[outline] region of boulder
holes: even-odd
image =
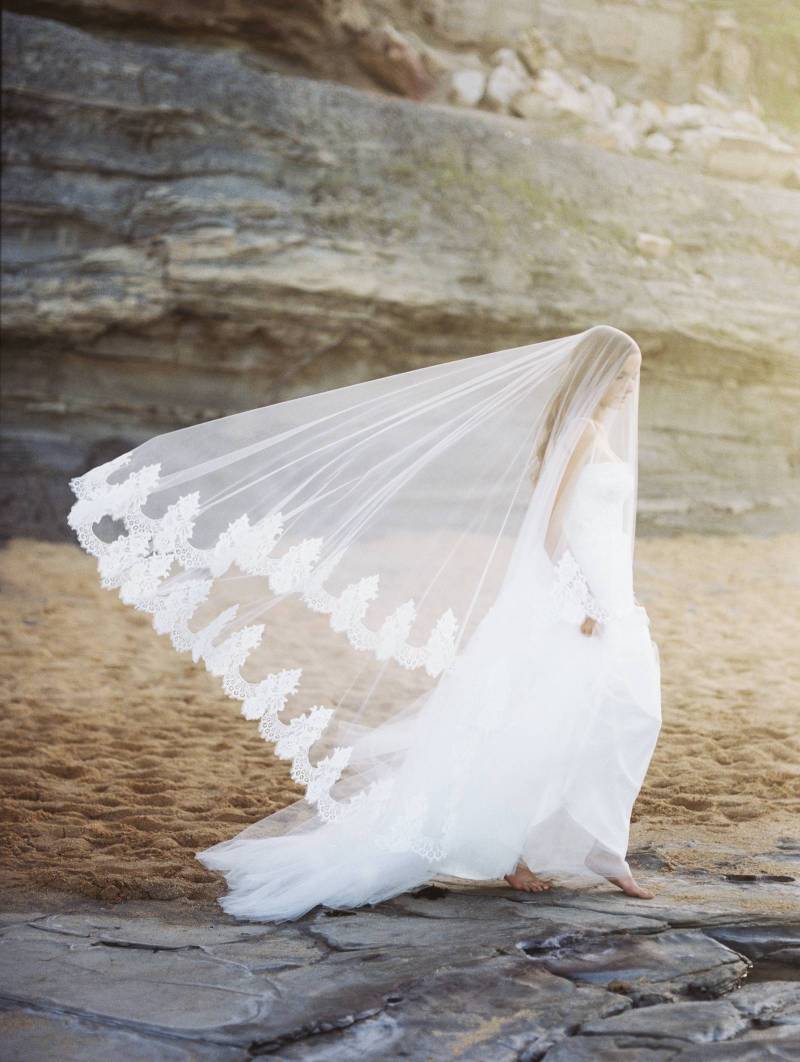
[[[427,68],[422,55],[418,49],[390,24],[386,23],[382,26],[356,35],[356,54],[359,64],[383,85],[400,94],[416,100],[422,99],[432,91],[435,85],[435,80]]]
[[[526,75],[509,65],[502,64],[495,67],[489,75],[485,93],[485,100],[492,109],[500,111],[507,110],[515,97],[530,87],[529,80]]]
[[[613,90],[608,86],[587,78],[584,91],[591,105],[591,120],[599,124],[603,124],[608,121],[617,104],[616,96]]]
[[[655,154],[663,156],[669,155],[674,150],[674,143],[666,134],[659,132],[653,132],[645,137],[644,142],[644,147]]]
[[[557,110],[574,115],[588,121],[592,118],[594,111],[594,106],[591,99],[568,81],[563,75],[556,71],[548,69],[543,69],[536,82],[536,88],[542,95],[551,100]]]
[[[480,103],[486,88],[486,75],[482,70],[457,70],[451,77],[450,97],[451,101],[462,106],[472,107]]]
[[[521,93],[512,100],[510,107],[511,113],[521,118],[535,121],[548,119],[558,112],[551,100],[534,90],[529,90]]]
[[[793,147],[774,138],[767,139],[745,133],[722,131],[706,151],[704,162],[706,171],[714,175],[748,181],[761,180],[784,182],[795,172],[800,162],[800,153]]]

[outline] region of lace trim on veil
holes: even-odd
[[[556,617],[575,623],[580,623],[584,617],[590,617],[602,624],[606,623],[616,614],[600,604],[589,588],[585,575],[571,551],[566,548],[554,568],[554,578],[551,590],[551,603]]]
[[[352,748],[338,747],[315,764],[310,761],[309,750],[325,730],[335,712],[318,704],[286,723],[278,717],[289,697],[298,690],[302,668],[279,670],[252,684],[240,674],[248,655],[263,641],[264,624],[245,626],[218,642],[225,628],[236,619],[238,605],[228,607],[197,632],[188,623],[208,596],[215,580],[234,564],[246,574],[266,577],[276,595],[298,594],[309,609],[328,616],[331,629],[344,634],[355,649],[372,652],[379,661],[393,659],[407,669],[423,668],[434,678],[447,668],[455,656],[457,619],[449,608],[439,618],[424,646],[411,645],[407,639],[417,611],[412,599],[397,608],[376,631],[364,624],[365,611],[378,594],[379,575],[372,575],[347,586],[339,595],[330,594],[323,585],[334,565],[317,563],[324,540],[308,538],[276,558],[271,555],[284,531],[281,513],[272,514],[252,527],[246,514],[231,523],[210,549],[200,549],[190,542],[200,507],[199,492],[183,495],[158,518],[145,515],[141,510],[160,482],[160,464],[145,466],[118,483],[108,483],[109,477],[130,463],[130,452],[69,481],[77,500],[67,518],[83,549],[97,558],[102,584],[106,589],[119,588],[120,600],[150,614],[157,633],[168,634],[177,652],[191,651],[194,662],[203,661],[208,671],[222,679],[222,688],[229,697],[242,701],[242,713],[248,720],[259,720],[259,734],[274,744],[276,756],[291,761],[291,778],[306,788],[305,798],[324,821],[336,820],[375,794],[372,786],[346,801],[338,801],[330,792],[349,762]],[[126,533],[109,542],[97,537],[93,526],[107,516],[123,523]],[[161,589],[177,562],[186,578],[175,578],[168,591]]]

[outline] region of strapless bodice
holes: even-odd
[[[632,494],[634,487],[633,475],[627,464],[616,461],[603,461],[585,465],[576,482],[564,526],[567,543],[593,593],[601,605],[611,613],[625,612],[633,607],[632,544],[624,524],[624,506]]]
[[[591,523],[594,534],[623,533],[623,505],[630,496],[634,486],[632,474],[627,464],[616,461],[603,461],[588,464],[582,469],[574,488],[572,501],[567,518],[567,525],[575,529],[582,524]]]

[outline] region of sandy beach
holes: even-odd
[[[3,625],[2,800],[3,883],[15,889],[50,887],[104,900],[181,898],[204,903],[223,892],[223,883],[194,860],[195,851],[224,839],[301,795],[288,773],[212,677],[152,630],[149,617],[135,612],[99,586],[94,561],[73,545],[14,539],[0,553]],[[779,846],[798,839],[797,813],[800,761],[797,709],[800,702],[800,580],[796,574],[800,535],[767,538],[696,536],[640,540],[637,549],[637,593],[649,612],[662,663],[664,725],[658,748],[634,813],[631,848],[653,845],[675,871],[704,867],[724,873],[785,873]]]

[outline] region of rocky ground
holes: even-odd
[[[0,551],[5,715],[0,730],[4,887],[0,893],[0,1037],[9,1058],[51,1062],[56,1043],[61,1057],[187,1062],[205,1059],[438,1059],[633,1062],[800,1059],[800,837],[797,832],[797,580],[793,568],[797,536],[766,538],[695,536],[642,540],[638,550],[637,585],[660,649],[664,682],[664,727],[648,777],[635,807],[630,860],[639,879],[658,893],[654,901],[633,901],[604,884],[577,892],[563,882],[539,897],[451,882],[359,912],[314,911],[297,925],[273,927],[231,921],[215,903],[225,884],[198,864],[193,853],[229,836],[300,795],[285,769],[208,675],[155,635],[148,620],[99,587],[92,561],[75,546],[17,540]]]
[[[113,907],[52,895],[31,903],[6,897],[0,937],[0,1030],[7,1057],[34,1062],[72,1056],[86,1062],[111,1058],[157,1062],[242,1061],[254,1057],[348,1062],[353,1059],[462,1059],[477,1062],[603,1062],[756,1062],[800,1059],[800,909],[796,888],[776,880],[726,884],[703,874],[669,879],[655,901],[632,901],[607,887],[530,896],[499,887],[461,888],[443,882],[366,910],[319,910],[288,926],[240,923],[206,908],[191,910],[179,904],[131,902]]]

